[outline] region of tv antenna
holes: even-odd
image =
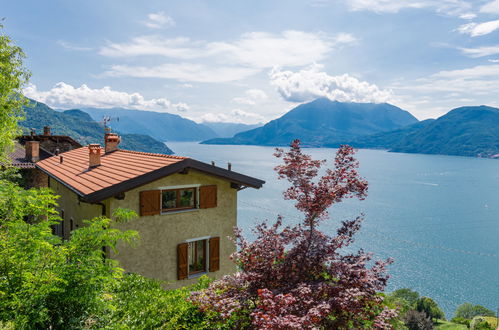
[[[109,123],[113,121],[118,122],[119,122],[119,117],[103,116],[103,117],[102,121],[99,121],[98,123],[103,125],[106,131],[111,129],[110,128]]]

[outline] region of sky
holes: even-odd
[[[344,102],[387,102],[409,111],[419,119],[436,118],[459,106],[483,104],[499,107],[499,0],[250,0],[130,1],[124,0],[49,1],[29,0],[10,1],[1,0],[0,15],[3,19],[4,30],[27,54],[26,65],[32,72],[30,83],[24,90],[25,95],[58,109],[85,107],[116,107],[174,113],[196,121],[262,123],[276,118],[300,104],[322,96]]]

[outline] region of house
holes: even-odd
[[[228,258],[235,250],[235,245],[226,237],[232,235],[233,228],[237,223],[237,192],[245,187],[260,188],[264,181],[186,157],[122,150],[118,148],[120,137],[112,133],[106,133],[104,148],[97,144],[92,144],[53,156],[36,163],[36,167],[48,176],[48,184],[60,197],[58,201],[62,219],[62,236],[69,240],[71,231],[84,225],[83,220],[103,215],[109,217],[116,208],[132,209],[140,218],[124,224],[116,224],[117,228],[137,230],[141,236],[138,246],[119,245],[117,255],[108,250],[108,256],[118,260],[125,270],[172,283],[168,287],[178,287],[193,283],[196,277],[206,273],[215,278],[235,271],[235,266]]]
[[[52,135],[50,126],[45,126],[43,134],[37,135],[34,129],[30,135],[22,135],[17,138],[14,147],[14,151],[9,154],[10,159],[13,166],[18,168],[23,180],[24,187],[28,189],[34,187],[47,187],[48,183],[48,176],[36,168],[35,164],[39,161],[47,158],[59,153],[81,147],[79,143],[70,137],[63,135]]]

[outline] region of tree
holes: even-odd
[[[116,213],[115,220],[101,217],[88,221],[86,226],[73,231],[71,239],[67,241],[62,241],[52,234],[51,226],[60,220],[55,209],[57,197],[48,189],[35,189],[25,190],[13,183],[5,180],[0,183],[0,322],[12,322],[16,328],[30,329],[35,328],[70,328],[80,326],[86,322],[97,322],[108,304],[104,294],[107,287],[121,277],[122,271],[115,261],[103,258],[102,246],[114,247],[119,240],[130,241],[136,237],[136,233],[131,231],[122,232],[110,226],[115,221],[120,221],[128,217],[123,211]]]
[[[420,312],[424,312],[428,318],[432,319],[433,320],[441,319],[445,320],[445,315],[438,305],[435,301],[428,297],[422,297],[417,300],[416,305],[416,310]]]
[[[417,301],[419,297],[419,293],[410,289],[406,288],[402,288],[394,291],[392,293],[388,294],[386,298],[387,302],[393,303],[394,305],[398,306],[401,316],[409,310],[414,309]]]
[[[239,250],[231,256],[241,270],[235,274],[226,276],[221,280],[213,282],[207,290],[194,293],[191,298],[206,313],[220,313],[220,320],[238,328],[302,329],[319,327],[332,328],[354,327],[359,328],[390,328],[389,322],[397,313],[383,305],[383,297],[377,293],[385,287],[388,277],[384,267],[392,261],[375,261],[369,269],[372,256],[362,251],[341,255],[340,250],[353,242],[353,236],[360,228],[362,217],[342,222],[335,236],[331,237],[318,230],[317,226],[328,218],[327,209],[346,198],[356,197],[362,200],[366,197],[368,184],[357,172],[358,163],[354,156],[354,150],[348,146],[343,146],[337,151],[333,169],[326,169],[323,176],[315,180],[324,161],[313,160],[310,156],[302,153],[299,140],[294,140],[288,153],[281,149],[276,149],[275,156],[283,159],[284,164],[276,167],[279,178],[288,180],[292,185],[284,192],[284,199],[295,200],[295,207],[304,214],[303,220],[299,225],[283,227],[283,218],[279,216],[273,226],[263,222],[254,229],[257,236],[256,241],[248,242],[239,230],[234,231]]]
[[[457,307],[454,317],[457,318],[469,319],[473,319],[476,316],[489,316],[494,317],[495,313],[492,311],[480,305],[473,305],[470,303],[466,302]]]
[[[5,164],[7,155],[13,145],[14,138],[19,134],[18,121],[23,119],[23,106],[27,104],[27,99],[21,95],[23,86],[27,83],[30,73],[23,66],[23,61],[25,55],[21,48],[15,45],[11,39],[3,33],[3,25],[0,23],[0,120],[0,162]]]
[[[406,326],[409,330],[431,330],[435,327],[433,327],[433,323],[430,318],[428,318],[424,312],[419,312],[414,310],[410,310],[404,315],[403,319]]]

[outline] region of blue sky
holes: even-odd
[[[31,84],[25,89],[25,94],[56,108],[99,107],[119,107],[175,113],[194,120],[254,123],[273,119],[299,104],[322,96],[341,101],[370,102],[388,102],[407,110],[420,119],[437,117],[458,106],[485,104],[499,107],[499,0],[340,0],[164,1],[89,0],[84,1],[4,1],[0,15],[4,18],[4,33],[10,35],[28,54],[26,64],[32,72]]]

